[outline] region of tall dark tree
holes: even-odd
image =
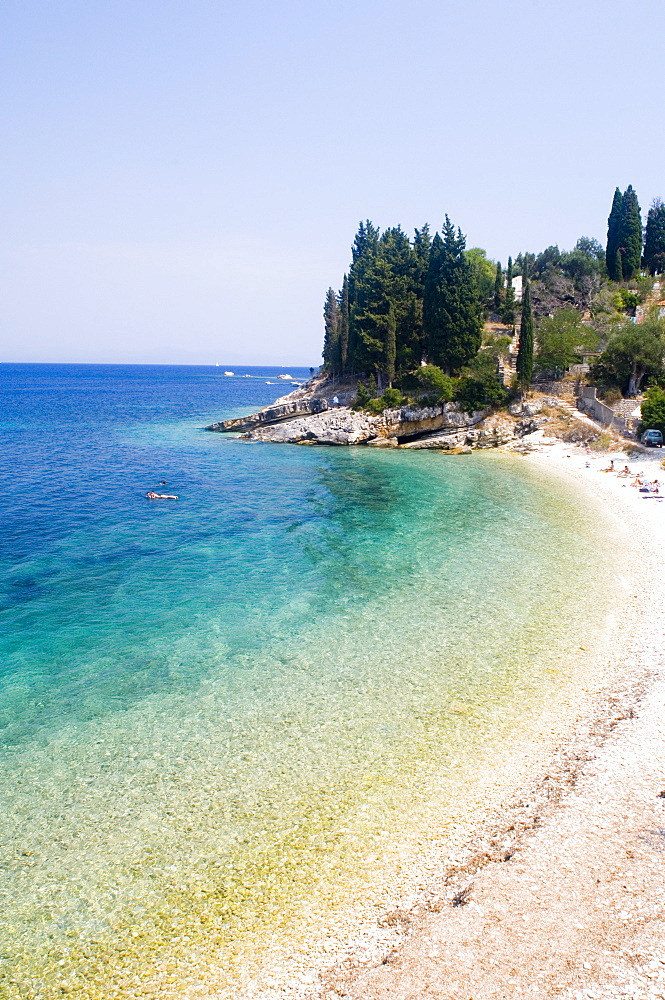
[[[450,375],[460,370],[477,352],[481,343],[482,320],[473,275],[465,254],[465,239],[460,230],[456,230],[446,215],[442,238],[437,233],[432,244],[429,267],[425,285],[423,307],[423,324],[428,360],[443,369]]]
[[[413,249],[416,262],[416,267],[414,276],[413,295],[410,308],[413,316],[412,327],[418,334],[417,354],[411,367],[417,367],[425,357],[426,350],[423,326],[423,302],[425,286],[429,265],[432,242],[429,225],[425,223],[420,230],[416,229],[414,234]],[[404,359],[403,366],[406,370],[409,366],[408,359]],[[400,353],[398,344],[398,357]]]
[[[386,378],[390,387],[395,378],[396,371],[395,367],[396,359],[396,320],[394,307],[391,301],[386,319],[385,327],[384,350],[384,362]]]
[[[399,367],[403,369],[412,369],[419,364],[421,352],[421,325],[420,312],[415,306],[414,297],[421,296],[419,274],[420,265],[413,246],[400,227],[395,227],[384,231],[379,242],[379,252],[388,264],[388,275],[387,293],[393,309],[399,360]],[[390,381],[395,377],[386,373]]]
[[[324,366],[329,373],[334,376],[340,373],[341,369],[340,338],[340,320],[338,300],[333,288],[329,288],[326,297],[324,307],[324,339],[323,354]]]
[[[414,234],[413,249],[417,264],[416,278],[418,285],[416,292],[422,297],[429,264],[429,260],[432,242],[429,229],[429,225],[425,224],[420,230],[416,229]]]
[[[349,334],[349,287],[348,276],[344,274],[342,289],[339,296],[339,338],[341,367],[342,371],[346,370],[348,362]]]
[[[615,258],[613,272],[619,276],[612,280],[622,281],[623,265],[621,250],[618,246],[615,253]]]
[[[512,282],[513,276],[513,265],[512,258],[509,256],[506,272],[506,287],[505,298],[501,315],[502,321],[508,325],[514,325],[515,321],[515,295]]]
[[[619,228],[619,248],[622,260],[622,274],[623,280],[629,280],[639,273],[642,254],[642,224],[639,203],[634,189],[629,185],[623,195]]]
[[[659,197],[653,200],[648,213],[645,231],[645,240],[643,254],[643,265],[652,275],[665,273],[665,205]]]
[[[347,366],[351,373],[364,371],[364,345],[359,324],[359,317],[365,309],[364,301],[367,293],[368,275],[373,265],[378,252],[379,230],[367,219],[365,223],[361,222],[352,247],[352,261],[348,278],[349,308],[349,336]]]
[[[519,346],[516,362],[516,367],[518,383],[522,391],[526,391],[530,383],[533,371],[534,355],[534,328],[531,301],[530,283],[527,279],[524,286],[522,300]]]
[[[610,214],[608,218],[608,225],[606,251],[606,265],[608,274],[611,280],[616,281],[622,281],[622,270],[617,268],[617,252],[619,248],[619,234],[623,197],[619,188],[616,187]]]
[[[504,300],[503,289],[503,276],[501,263],[497,261],[494,289],[494,295],[493,299],[494,311],[498,314],[500,314]]]

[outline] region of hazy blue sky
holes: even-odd
[[[661,0],[503,0],[340,0],[226,1],[218,0],[4,0],[0,12],[0,72],[3,154],[0,160],[0,360],[317,364],[320,360],[322,302],[328,285],[339,288],[359,219],[369,218],[380,226],[440,226],[444,212],[495,259],[556,243],[568,249],[582,233],[603,239],[614,187],[634,184],[645,214],[652,197],[665,194],[662,66],[665,6]]]

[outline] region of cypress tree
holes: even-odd
[[[622,267],[623,269],[621,249],[618,246],[615,253],[614,269],[614,273],[618,275],[617,281],[622,280]]]
[[[416,229],[414,234],[413,247],[416,265],[413,288],[413,297],[411,303],[412,328],[417,338],[417,342],[414,346],[416,355],[412,367],[416,367],[424,360],[426,349],[423,327],[423,303],[425,284],[427,278],[432,242],[429,225],[425,224],[420,230]]]
[[[342,372],[346,370],[348,359],[349,333],[349,287],[348,276],[344,274],[342,289],[339,296],[339,348],[341,368]]]
[[[500,314],[503,302],[503,277],[501,263],[497,261],[496,274],[494,288],[494,300],[493,298],[494,310],[496,313]]]
[[[432,245],[423,301],[423,327],[427,345],[427,354],[430,362],[443,368],[449,375],[458,371],[477,354],[481,343],[482,322],[475,283],[471,269],[465,255],[465,239],[459,229],[455,233],[455,228],[446,215],[442,238],[436,233]]]
[[[395,309],[391,301],[386,319],[384,347],[385,353],[385,369],[388,385],[391,386],[395,378],[396,346],[396,324]]]
[[[618,244],[622,259],[622,274],[623,280],[629,280],[639,273],[642,254],[642,224],[639,204],[634,190],[630,184],[623,195],[619,228],[619,240]]]
[[[610,214],[608,218],[608,225],[606,251],[606,263],[608,274],[611,280],[616,281],[622,281],[622,272],[621,268],[617,268],[617,251],[620,245],[619,240],[619,232],[622,209],[623,198],[620,189],[617,187],[615,191]]]
[[[643,255],[643,265],[653,275],[665,272],[665,204],[657,197],[652,203],[648,213],[645,234],[645,239]]]
[[[518,384],[523,393],[527,389],[530,383],[533,370],[534,342],[534,330],[531,303],[530,283],[527,279],[523,290],[520,335],[516,366]]]
[[[420,363],[420,352],[421,326],[419,312],[413,308],[414,293],[419,284],[419,261],[408,237],[399,226],[385,230],[379,241],[379,252],[387,264],[387,283],[386,292],[394,314],[397,360],[400,369],[412,369]],[[395,377],[387,372],[389,382]]]
[[[379,231],[368,219],[365,223],[361,222],[352,247],[352,261],[348,279],[349,305],[349,335],[347,359],[347,366],[351,372],[364,371],[363,344],[358,318],[364,309],[361,303],[367,292],[368,275],[378,251]]]
[[[512,258],[509,256],[506,272],[506,284],[505,299],[501,315],[502,321],[508,325],[514,325],[515,321],[515,295],[512,283],[513,271],[513,265]]]
[[[414,233],[413,248],[414,253],[417,264],[415,290],[416,293],[421,299],[424,293],[424,287],[428,269],[432,242],[429,230],[429,225],[425,224],[420,230],[416,229]]]
[[[323,352],[324,366],[332,376],[338,375],[341,367],[340,346],[340,332],[338,299],[333,289],[329,288],[326,297],[324,307],[324,341]]]

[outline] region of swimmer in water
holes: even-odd
[[[159,494],[153,491],[149,491],[145,494],[146,498],[153,499],[163,499],[176,500],[180,498],[176,495]]]

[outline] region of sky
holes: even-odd
[[[427,222],[438,230],[445,214],[494,260],[556,244],[568,250],[582,234],[604,241],[614,188],[634,185],[645,215],[652,198],[665,195],[665,131],[662,126],[662,43],[665,19],[663,0],[492,0],[242,0],[3,0],[0,10],[0,111],[3,151],[0,161],[0,361],[33,362],[319,365],[323,301],[328,287],[340,288],[359,220],[370,219],[381,228],[399,224],[409,232]]]

